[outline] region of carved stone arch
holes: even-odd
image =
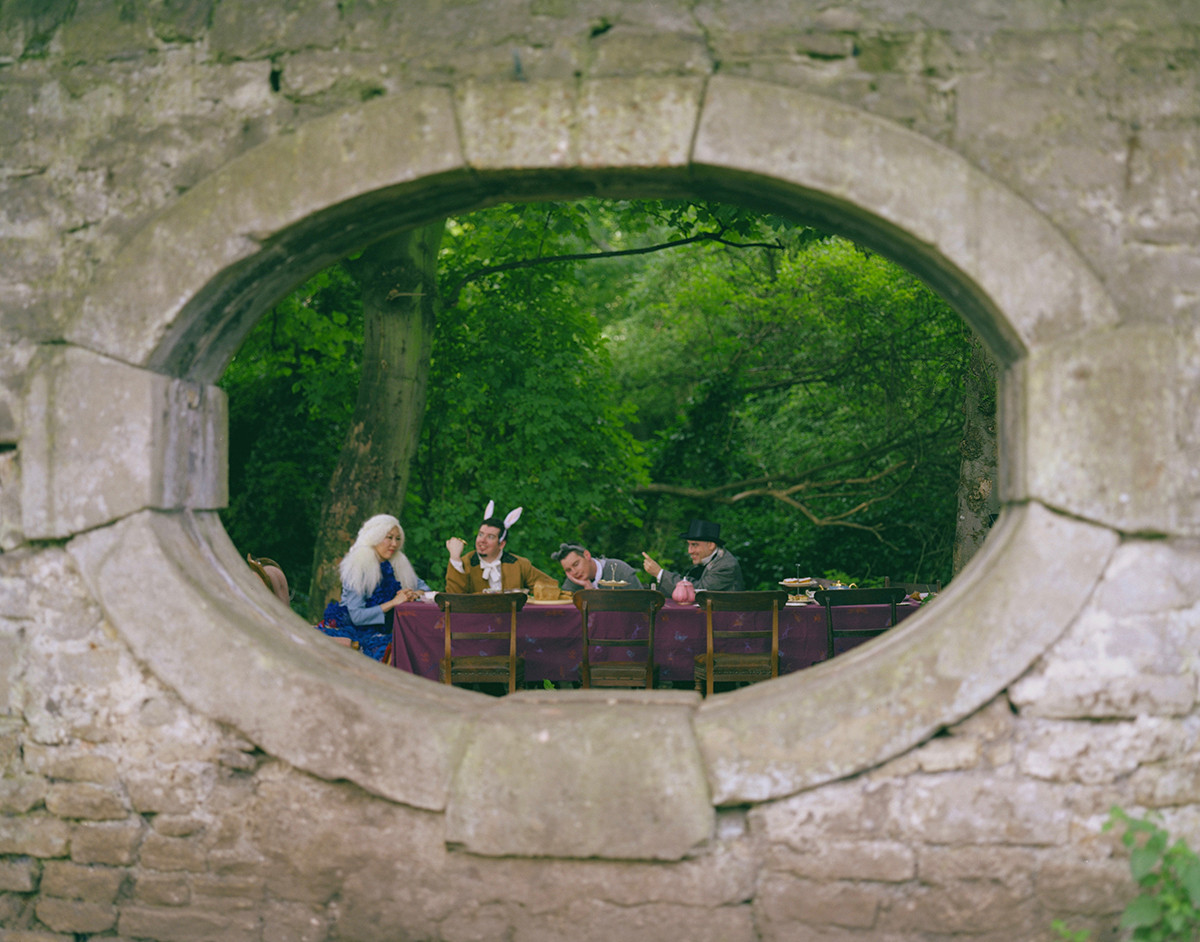
[[[1170,450],[1112,419],[1093,383],[1060,368],[1072,351],[1109,349],[1119,325],[1109,297],[1061,234],[1024,202],[948,149],[869,114],[785,87],[721,77],[420,88],[314,121],[248,152],[177,200],[122,249],[83,298],[64,344],[44,356],[34,377],[23,457],[41,476],[26,474],[22,503],[29,538],[65,538],[112,625],[146,666],[194,708],[237,729],[270,754],[327,779],[346,779],[389,799],[446,814],[447,840],[481,853],[678,859],[712,836],[715,807],[776,798],[860,771],[898,755],[994,698],[1062,633],[1093,589],[1122,529],[1145,529],[1153,510],[1139,504],[1136,480],[1093,480],[1085,473],[1095,427],[1146,455]],[[569,756],[560,743],[588,726],[586,697],[509,697],[500,703],[382,667],[331,644],[262,592],[215,517],[225,498],[224,396],[210,385],[260,313],[306,275],[389,231],[504,199],[580,197],[590,195],[700,196],[732,200],[818,222],[889,254],[939,289],[986,339],[1003,363],[1003,514],[985,548],[935,605],[883,638],[829,664],[697,704],[688,695],[617,698],[618,726],[660,733],[645,762],[598,746],[588,757]],[[563,803],[542,801],[538,783],[611,782],[615,775],[651,802],[603,845],[589,846],[556,818]],[[83,381],[113,392],[86,420],[67,404]],[[499,839],[489,823],[515,814],[531,822]],[[1020,605],[1016,585],[1051,598],[1034,613]],[[1129,329],[1123,343],[1154,345],[1157,338]],[[479,769],[489,769],[492,791],[478,788]],[[523,749],[518,769],[500,749]],[[132,442],[118,453],[107,440]]]

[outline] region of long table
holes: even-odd
[[[517,652],[524,657],[526,682],[578,682],[582,651],[581,615],[571,602],[540,604],[530,601],[517,616]],[[435,681],[444,651],[443,615],[433,602],[402,603],[394,609],[392,651],[389,664]],[[668,600],[656,617],[654,647],[661,682],[692,682],[695,655],[706,650],[706,615],[695,605],[682,605]],[[780,673],[803,669],[826,658],[826,615],[820,604],[788,605],[779,617]],[[836,615],[838,627],[860,628],[885,627],[890,609],[886,604],[838,608]],[[589,621],[589,633],[595,637],[614,637],[615,619],[635,618],[635,636],[645,637],[646,623],[644,616],[596,612]],[[715,613],[715,627],[770,628],[770,613]],[[507,623],[511,615],[455,614],[454,624],[470,631],[488,631]],[[645,649],[593,646],[588,659],[642,659]],[[503,654],[508,650],[495,642],[455,642],[454,655]],[[918,606],[904,602],[897,606],[898,621],[915,611]],[[857,639],[837,639],[835,654],[862,642]],[[762,650],[749,647],[759,642],[747,641],[744,650]]]

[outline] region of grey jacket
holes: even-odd
[[[642,586],[633,567],[620,559],[609,559],[601,557],[592,557],[598,566],[597,579],[613,580],[618,581],[623,580],[627,582],[626,586],[616,588],[631,589],[638,589]],[[567,577],[560,586],[563,590],[574,592],[586,588]]]
[[[737,558],[723,548],[717,548],[716,554],[708,565],[693,566],[684,576],[664,569],[658,576],[659,591],[668,596],[672,593],[679,581],[686,576],[697,590],[724,591],[744,591],[744,580]]]

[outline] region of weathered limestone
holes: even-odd
[[[446,840],[478,854],[678,860],[713,837],[714,814],[690,720],[699,695],[689,692],[564,692],[514,695],[477,722],[454,781],[447,810]]]
[[[224,432],[227,421],[224,394],[215,388],[169,380],[160,374],[132,368],[76,348],[50,348],[31,368],[33,372],[26,404],[21,454],[21,499],[23,535],[32,539],[59,538],[92,528],[145,508],[216,508],[227,502]],[[84,390],[104,390],[103,395],[80,397]]]
[[[856,651],[769,685],[750,687],[704,705],[696,721],[716,804],[758,800],[787,794],[890,758],[987,701],[1023,672],[1084,602],[1117,542],[1111,531],[1061,518],[1033,505],[1009,512],[972,564],[935,603],[881,640],[873,658],[869,649]],[[1017,583],[1043,601],[1035,611],[1018,604],[1009,587]],[[1068,544],[1075,551],[1069,557],[1059,549]]]
[[[1060,6],[851,0],[833,8],[778,0],[618,0],[604,8],[558,0],[447,4],[185,2],[146,4],[0,4],[0,804],[0,931],[11,942],[117,937],[173,940],[576,939],[1047,940],[1052,918],[1106,937],[1132,888],[1119,842],[1099,830],[1111,805],[1162,808],[1166,826],[1200,846],[1200,615],[1200,225],[1194,192],[1200,176],[1199,7],[1162,0]],[[898,258],[949,298],[1003,360],[1003,518],[984,551],[937,601],[890,637],[823,667],[696,706],[694,697],[524,696],[501,702],[395,675],[318,637],[257,586],[211,512],[224,503],[223,398],[211,385],[252,322],[310,271],[395,229],[501,199],[595,195],[729,198],[824,224]],[[577,811],[586,802],[615,823],[600,840]]]

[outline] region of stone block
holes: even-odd
[[[982,845],[942,846],[926,844],[917,850],[917,876],[922,884],[951,887],[973,881],[990,881],[1000,883],[1022,898],[1028,898],[1033,892],[1033,877],[1039,862],[1039,851],[1033,848]]]
[[[32,771],[51,779],[75,782],[89,782],[101,785],[115,785],[119,780],[116,763],[112,758],[89,751],[77,751],[67,748],[28,743],[25,747],[23,753],[26,766]]]
[[[1036,892],[1039,902],[1051,913],[1094,915],[1118,914],[1139,889],[1133,880],[1126,860],[1108,859],[1073,859],[1071,853],[1057,855],[1040,866],[1035,877]]]
[[[60,538],[104,524],[142,508],[222,507],[227,501],[225,441],[226,406],[223,392],[132,367],[75,347],[59,347],[40,354],[31,375],[22,448],[22,525],[27,538]],[[79,408],[80,390],[104,389],[105,395],[94,397],[86,410]]]
[[[831,784],[804,792],[787,799],[754,807],[749,813],[751,833],[763,833],[769,841],[784,843],[797,850],[803,850],[830,840],[849,839],[870,840],[897,836],[896,819],[898,811],[898,785],[888,781],[851,780]]]
[[[169,873],[161,873],[150,871],[140,871],[133,885],[131,895],[134,902],[151,907],[172,906],[183,906],[189,903],[191,898],[190,881],[187,875],[179,872]]]
[[[150,870],[165,871],[181,871],[200,872],[206,870],[206,851],[202,845],[186,839],[165,837],[152,832],[147,834],[141,845],[139,859],[141,866]]]
[[[455,777],[446,813],[446,840],[479,854],[674,860],[684,857],[713,837],[714,816],[690,721],[697,697],[681,691],[643,692],[570,691],[548,703],[524,702],[519,694],[505,699],[480,719]],[[523,822],[521,828],[512,828],[514,818]]]
[[[764,877],[755,898],[755,907],[761,918],[774,926],[800,925],[837,926],[855,929],[870,929],[875,925],[881,904],[888,898],[882,886],[863,883],[837,882],[826,883],[788,878],[778,874],[771,874]]]
[[[757,938],[750,906],[745,905],[721,907],[688,907],[657,904],[630,908],[617,906],[602,900],[578,900],[557,911],[517,916],[513,921],[515,931],[509,930],[514,942],[559,942],[565,938],[576,942],[608,942],[619,939],[623,942],[658,942],[671,938],[695,940],[699,942],[752,942]],[[448,938],[467,939],[497,938],[492,934],[498,928],[505,929],[503,917],[492,919],[484,909],[484,917],[472,926],[456,920],[447,920],[455,934]]]
[[[135,772],[126,777],[126,786],[133,808],[143,814],[185,815],[193,811],[200,801],[200,797],[211,789],[215,770],[210,764],[194,763],[178,764],[165,768],[160,767],[148,768],[141,772]]]
[[[1085,672],[1087,665],[1079,663],[1078,670],[1085,676],[1074,676],[1066,668],[1024,678],[1013,689],[1014,702],[1031,715],[1064,719],[1098,719],[1133,718],[1141,716],[1185,716],[1195,706],[1197,695],[1195,678],[1192,674],[1113,676]]]
[[[277,49],[298,49],[327,46],[339,33],[338,8],[325,0],[301,0],[285,8],[265,7],[252,4],[216,5],[211,15],[209,38],[215,54],[234,59],[264,59]]]
[[[1182,724],[1162,717],[1141,717],[1132,722],[1099,723],[1056,721],[1043,721],[1019,738],[1016,750],[1016,761],[1022,772],[1040,779],[1059,782],[1079,782],[1092,785],[1112,783],[1134,771],[1141,764],[1161,761],[1181,752],[1187,735]]]
[[[469,876],[478,889],[478,899],[502,899],[526,911],[552,911],[560,908],[565,899],[602,899],[620,907],[635,908],[649,902],[673,904],[702,910],[713,907],[733,907],[753,897],[760,861],[754,848],[745,842],[714,846],[704,853],[666,867],[656,862],[582,860],[560,860],[551,868],[542,860],[527,858],[484,858],[453,852],[445,863],[448,879]]]
[[[280,901],[266,901],[260,910],[263,924],[262,942],[324,942],[329,936],[330,915],[327,908]]]
[[[954,736],[932,739],[915,752],[914,758],[922,771],[931,773],[970,769],[975,767],[979,764],[981,753],[980,741],[969,738]]]
[[[70,831],[69,825],[57,818],[43,813],[33,813],[20,816],[0,816],[0,854],[25,855],[42,858],[52,858],[66,856]]]
[[[44,894],[65,899],[74,899],[97,903],[114,903],[126,878],[126,870],[102,866],[81,865],[61,860],[49,860],[43,867],[41,889]]]
[[[634,165],[662,168],[686,166],[703,88],[702,80],[696,79],[643,78],[586,82],[580,91],[578,140],[579,160],[583,166],[605,167]]]
[[[1000,780],[979,771],[930,778],[915,776],[905,782],[900,814],[904,836],[920,842],[936,844],[1001,844],[1055,845],[1067,842],[1071,817],[1066,791],[1044,782],[1022,779]]]
[[[602,37],[595,47],[595,55],[589,75],[598,76],[641,76],[652,79],[669,80],[668,76],[683,74],[706,75],[711,69],[710,53],[702,35],[624,30],[613,30]]]
[[[145,828],[140,819],[135,818],[117,822],[78,823],[70,831],[71,860],[81,864],[104,864],[116,866],[126,866],[134,863]]]
[[[86,782],[73,783],[54,783],[48,787],[45,797],[46,808],[52,813],[63,818],[95,820],[121,820],[129,815],[122,797],[115,789]]]
[[[185,814],[172,814],[156,813],[153,819],[151,827],[158,833],[168,837],[185,837],[195,834],[204,830],[204,822],[199,818]]]
[[[30,893],[37,888],[39,877],[39,863],[36,859],[29,857],[8,857],[0,859],[0,892]]]
[[[1101,331],[1039,347],[1020,365],[1026,405],[1022,413],[1007,413],[1005,435],[1023,455],[1023,471],[1011,479],[1007,499],[1033,499],[1126,532],[1186,533],[1195,514],[1179,500],[1186,488],[1187,470],[1181,467],[1177,442],[1180,343],[1171,329],[1147,326]],[[1121,441],[1120,449],[1097,447],[1098,442]]]
[[[1153,808],[1200,804],[1200,757],[1192,755],[1166,762],[1143,765],[1132,775],[1131,782],[1138,805]]]
[[[917,886],[909,889],[881,914],[875,928],[884,938],[890,932],[919,934],[922,938],[959,933],[972,936],[986,931],[1009,930],[1011,939],[1028,938],[1035,929],[1034,910],[1029,904],[1028,895],[998,882],[986,881],[970,881],[948,886]]]
[[[191,884],[194,901],[199,905],[206,899],[211,901],[218,899],[223,901],[220,905],[229,909],[242,908],[256,908],[260,905],[264,895],[265,878],[261,874],[255,875],[228,874],[218,875],[207,873],[199,873],[192,878]]]
[[[222,942],[260,942],[259,916],[255,913],[237,911],[229,913],[193,907],[180,907],[164,908],[126,905],[122,907],[117,925],[118,932],[124,937],[156,939],[168,942],[207,942],[218,939]]]
[[[770,848],[767,865],[774,870],[782,870],[800,877],[818,881],[869,881],[897,883],[913,879],[916,874],[916,856],[911,848],[903,844],[887,841],[819,841],[800,851],[778,846]]]
[[[427,867],[443,868],[446,851],[442,816],[378,799],[349,784],[324,782],[276,763],[260,771],[254,795],[236,813],[244,818],[244,840],[223,854],[214,853],[209,870],[223,876],[265,878],[269,898],[324,905],[340,893],[344,904],[353,884],[356,892],[374,898],[375,892],[387,896],[405,881],[392,841],[380,841],[379,834],[404,835],[404,862],[411,861],[413,880]]]
[[[9,552],[15,549],[25,541],[22,518],[20,497],[21,491],[19,455],[16,451],[0,452],[0,551]],[[8,702],[7,690],[0,688],[0,706]],[[0,685],[5,683],[4,676],[0,672]]]
[[[574,128],[578,91],[574,84],[563,82],[539,82],[508,85],[469,83],[456,91],[456,109],[461,121],[463,150],[468,164],[477,169],[518,169],[564,167],[574,166],[579,157]]]
[[[11,814],[22,814],[28,812],[42,802],[47,792],[48,784],[43,777],[32,775],[19,775],[9,778],[0,778],[0,813]]]
[[[75,900],[61,899],[49,896],[41,896],[36,903],[36,911],[38,919],[55,931],[82,934],[99,933],[111,929],[117,922],[117,909],[110,905]]]

